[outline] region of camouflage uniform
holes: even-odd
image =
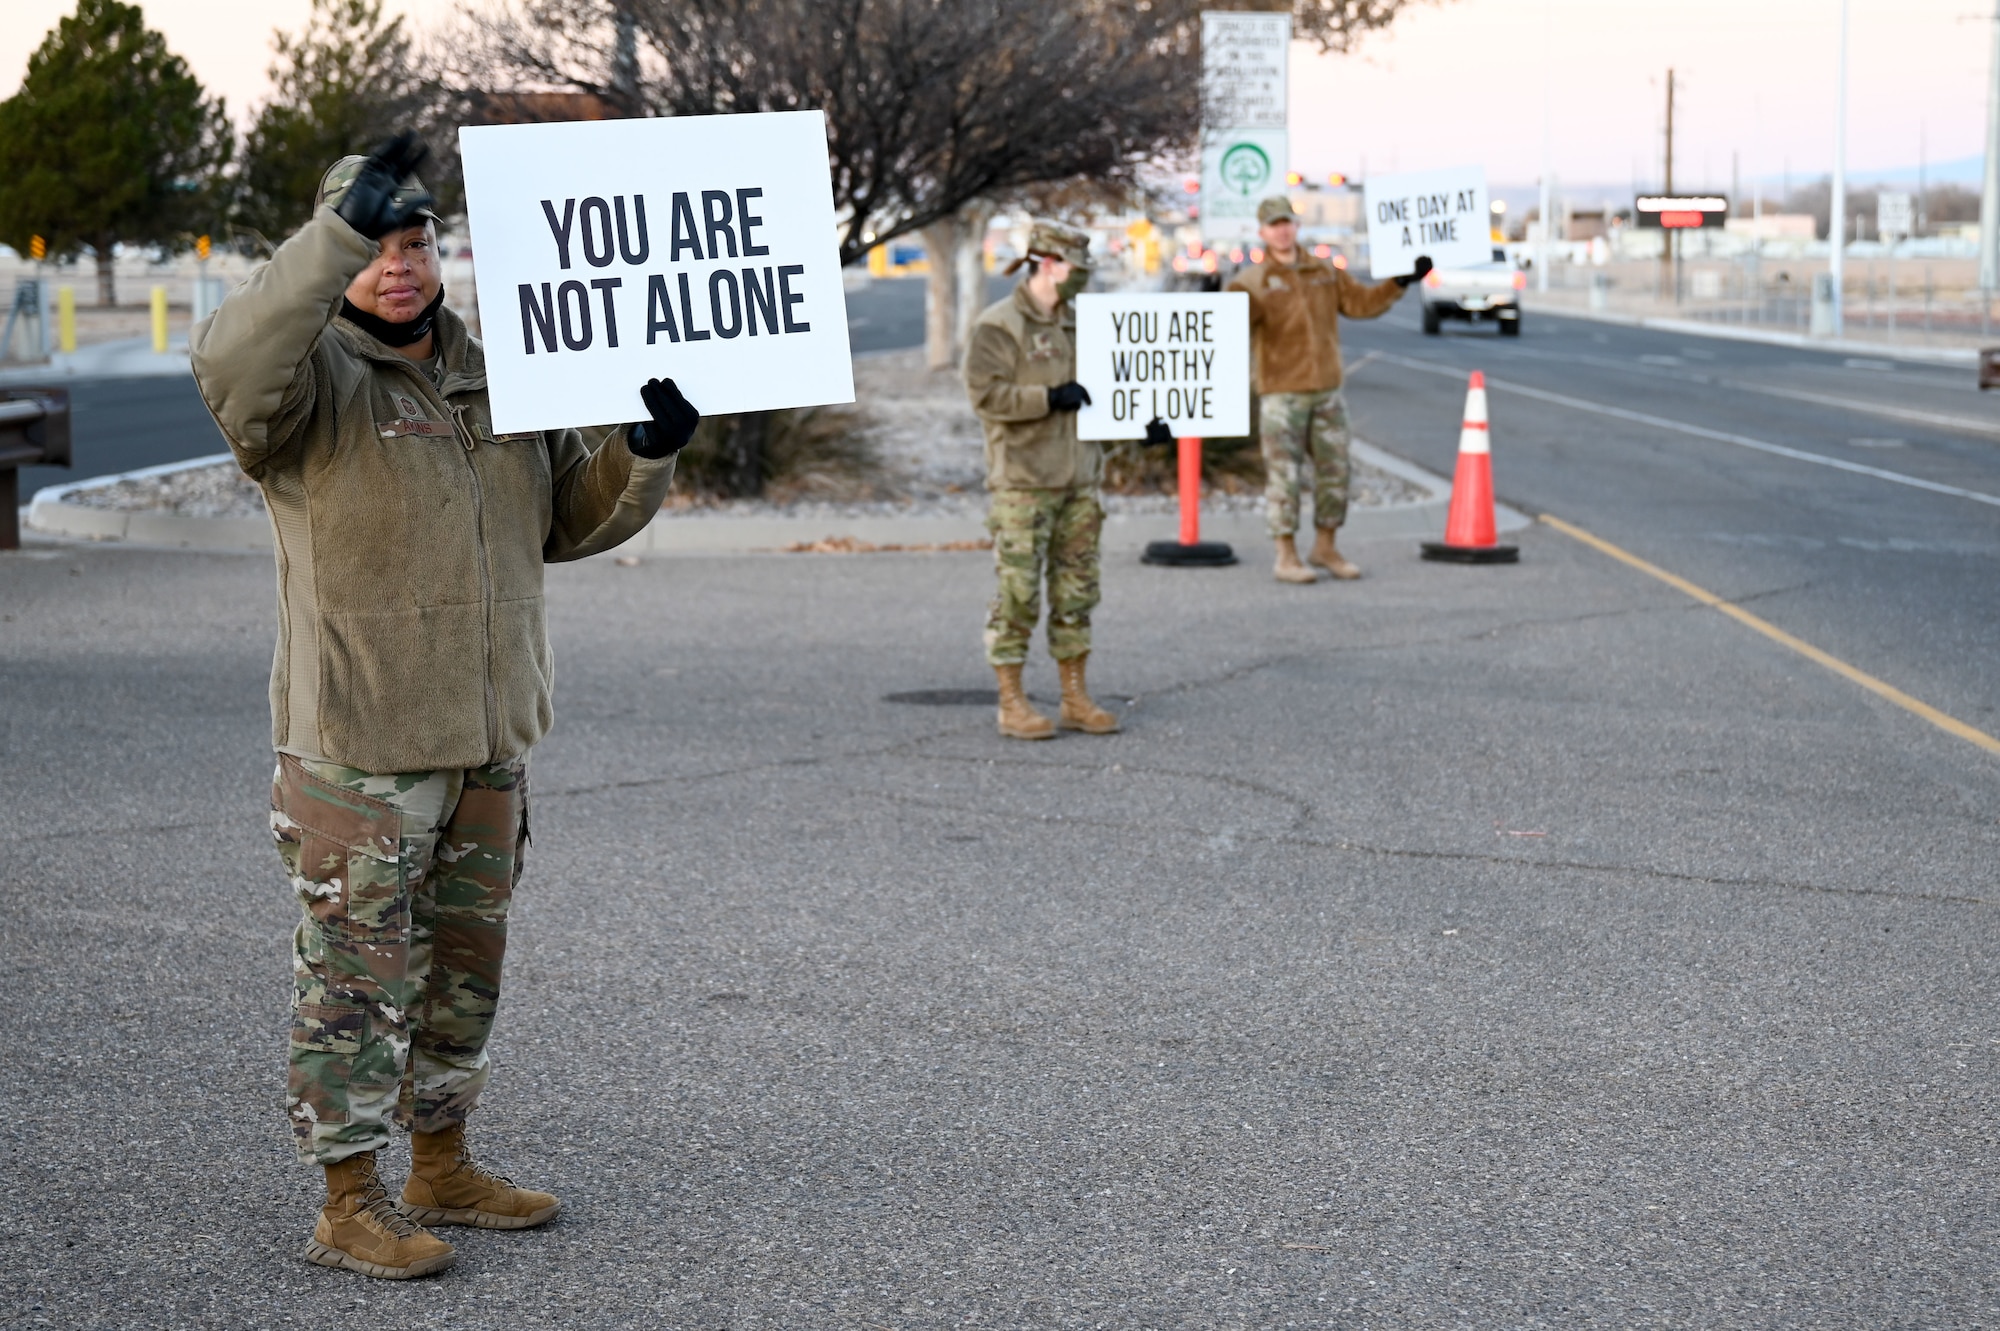
[[[327,1164],[387,1145],[390,1122],[420,1132],[436,1132],[466,1119],[488,1077],[487,1045],[498,1001],[509,904],[520,874],[528,826],[526,757],[472,769],[376,775],[331,763],[282,755],[274,777],[271,826],[276,845],[305,911],[294,937],[294,1010],[286,1106],[303,1160]]]
[[[1267,471],[1266,500],[1268,529],[1274,538],[1290,536],[1297,532],[1300,518],[1301,468],[1309,464],[1313,474],[1314,526],[1335,529],[1344,523],[1348,511],[1350,424],[1341,389],[1307,393],[1268,393],[1261,395],[1259,421],[1262,454]]]
[[[1048,638],[1052,657],[1064,662],[1086,655],[1091,648],[1090,617],[1100,598],[1099,541],[1104,512],[1097,493],[1103,465],[1101,444],[1078,439],[1075,412],[1051,410],[1047,390],[1075,379],[1074,311],[1066,298],[1047,314],[1032,301],[1025,282],[1007,297],[986,309],[976,322],[963,369],[968,395],[984,426],[990,503],[987,527],[994,537],[997,591],[989,607],[984,637],[988,662],[996,667],[1023,664],[1040,614],[1041,584],[1046,576],[1049,605]],[[1090,267],[1087,236],[1053,223],[1037,222],[1031,230],[1028,252],[1063,258],[1086,276]]]
[[[992,492],[987,527],[993,535],[998,588],[990,604],[984,638],[989,665],[1024,663],[1040,613],[1040,585],[1045,567],[1049,601],[1048,640],[1051,656],[1060,661],[1087,654],[1091,647],[1090,614],[1101,598],[1098,551],[1104,511],[1093,488],[1006,489]]]
[[[1273,254],[1242,270],[1228,286],[1250,296],[1254,367],[1261,401],[1259,419],[1262,452],[1267,469],[1267,520],[1272,536],[1281,540],[1295,535],[1299,523],[1300,469],[1310,463],[1314,473],[1315,526],[1330,530],[1343,524],[1347,515],[1350,431],[1342,391],[1343,371],[1339,346],[1338,319],[1376,318],[1395,305],[1405,288],[1394,279],[1368,285],[1352,278],[1346,270],[1301,248],[1292,264],[1280,263]],[[1286,197],[1277,195],[1260,203],[1257,215],[1260,225],[1297,219]]]

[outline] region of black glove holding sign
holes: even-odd
[[[1176,443],[1171,429],[1163,419],[1157,416],[1147,423],[1143,444],[1149,447],[1167,446]]]
[[[1092,400],[1087,390],[1079,382],[1071,381],[1048,389],[1048,403],[1050,411],[1071,412],[1080,410],[1081,406],[1092,404]]]
[[[701,418],[699,413],[684,397],[673,380],[656,378],[649,381],[640,389],[642,400],[652,419],[634,425],[628,435],[628,445],[633,455],[650,460],[660,460],[677,454],[690,440]]]
[[[404,131],[375,147],[334,210],[358,233],[375,240],[413,224],[414,220],[434,202],[432,196],[420,191],[397,200],[397,193],[406,177],[412,176],[428,157],[428,149],[414,131]]]
[[[1420,281],[1431,272],[1434,266],[1432,260],[1427,256],[1420,256],[1415,259],[1412,272],[1392,278],[1400,287],[1405,288]]]

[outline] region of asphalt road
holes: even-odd
[[[1482,328],[1423,337],[1412,300],[1377,322],[1343,324],[1358,427],[1423,466],[1451,474],[1467,373],[1478,368],[1488,375],[1496,489],[1517,507],[1562,517],[1719,595],[1744,603],[1791,632],[1988,733],[2000,734],[2000,400],[1979,393],[1970,370],[1832,355],[1533,315],[1516,341]]]
[[[280,1111],[291,902],[265,834],[269,560],[52,547],[0,557],[0,963],[10,1023],[0,1054],[0,1307],[26,1326],[480,1325],[722,1327],[1968,1327],[2000,1319],[1999,759],[1600,552],[1538,525],[1514,568],[1429,566],[1404,541],[1356,542],[1361,583],[1279,587],[1260,561],[1199,573],[1109,564],[1092,678],[1126,703],[1127,733],[1027,745],[996,739],[986,708],[902,705],[892,695],[987,686],[977,635],[991,572],[980,554],[603,559],[550,570],[559,723],[536,757],[534,836],[478,1142],[502,1169],[566,1197],[566,1214],[539,1234],[453,1233],[463,1257],[439,1280],[393,1287],[303,1264],[316,1179],[291,1161]],[[1977,724],[1991,702],[1993,516],[1972,502],[1508,392],[1509,382],[1733,433],[1994,493],[1980,437],[1590,363],[1709,350],[1734,375],[1738,350],[1537,319],[1519,344],[1424,339],[1397,314],[1351,336],[1357,424],[1384,447],[1448,466],[1467,365],[1489,370],[1502,494],[1594,530]],[[1758,377],[1853,395],[1858,372],[1781,352]],[[1919,411],[1985,412],[1918,385],[1867,390]],[[1528,354],[1571,351],[1568,374]]]
[[[41,487],[219,453],[227,449],[191,380],[185,377],[82,379],[71,381],[75,465],[71,468],[41,467],[22,469],[20,491],[24,503]],[[851,344],[858,353],[921,345],[924,335],[924,280],[919,278],[877,280],[847,294]],[[995,299],[1011,285],[1004,279],[994,279],[989,285]]]

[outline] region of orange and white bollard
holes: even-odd
[[[1473,371],[1470,378],[1444,541],[1422,543],[1422,557],[1428,560],[1468,563],[1505,563],[1518,561],[1518,547],[1498,544],[1491,461],[1486,391],[1482,371]]]
[[[1178,542],[1158,541],[1149,543],[1142,558],[1145,563],[1184,566],[1224,566],[1238,562],[1228,543],[1201,541],[1199,507],[1202,447],[1200,437],[1180,437],[1177,442],[1180,533]]]

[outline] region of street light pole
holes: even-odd
[[[1984,174],[1980,219],[1980,250],[1979,283],[1983,300],[1989,304],[1994,290],[2000,287],[2000,2],[1997,1],[1991,37]]]
[[[1846,216],[1846,143],[1849,25],[1850,0],[1841,0],[1835,133],[1835,157],[1833,170],[1829,236],[1830,250],[1829,262],[1831,334],[1836,338],[1844,335],[1844,296],[1843,289]]]
[[[1552,57],[1550,53],[1551,0],[1544,0],[1544,26],[1543,133],[1539,208],[1540,226],[1540,241],[1536,257],[1537,291],[1548,291],[1550,242],[1552,235],[1550,162]]]

